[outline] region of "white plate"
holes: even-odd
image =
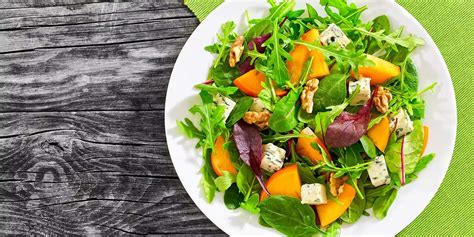
[[[224,205],[221,194],[217,195],[212,204],[207,203],[200,188],[199,181],[201,177],[199,170],[202,164],[200,152],[194,148],[196,140],[188,140],[177,130],[176,121],[190,116],[188,109],[199,101],[194,85],[206,80],[208,69],[211,65],[214,57],[202,49],[207,45],[213,43],[220,26],[224,22],[230,20],[236,22],[241,32],[245,27],[244,11],[248,10],[250,17],[260,17],[265,15],[268,9],[266,1],[238,0],[224,2],[215,10],[198,26],[184,46],[177,60],[170,79],[165,106],[165,121],[167,142],[171,158],[178,175],[186,190],[195,203],[208,218],[227,234],[235,236],[244,236],[280,235],[277,231],[259,225],[257,217],[240,209],[232,211],[227,209]],[[439,82],[435,92],[429,92],[424,95],[426,102],[426,117],[424,121],[430,128],[430,137],[426,153],[437,153],[436,157],[420,175],[417,180],[401,189],[386,218],[382,220],[364,216],[354,225],[343,225],[342,235],[396,235],[419,215],[430,201],[438,189],[445,175],[451,159],[455,141],[456,127],[456,109],[454,92],[447,66],[434,42],[418,21],[404,9],[393,1],[389,0],[363,0],[354,2],[359,6],[367,4],[368,8],[363,15],[364,20],[368,20],[382,14],[388,15],[394,27],[405,25],[405,32],[414,34],[424,39],[426,44],[418,49],[413,55],[413,59],[418,68],[420,79],[420,89],[435,81]],[[323,12],[317,1],[302,0],[297,3],[296,9],[304,8],[306,2],[312,3],[319,12]]]

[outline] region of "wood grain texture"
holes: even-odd
[[[181,48],[199,22],[179,0],[131,3],[80,1],[51,1],[0,2],[0,235],[51,235],[55,236],[76,235],[122,235],[221,236],[225,235],[202,214],[189,197],[178,179],[167,150],[164,128],[164,105],[168,81],[176,58]]]

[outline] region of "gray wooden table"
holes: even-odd
[[[199,22],[180,0],[165,0],[152,3],[90,3],[86,1],[50,1],[0,2],[0,234],[79,235],[157,234],[162,235],[224,235],[197,208],[187,194],[178,179],[169,157],[164,130],[164,105],[168,81],[177,55],[187,39]]]

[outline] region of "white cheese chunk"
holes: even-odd
[[[320,36],[321,43],[324,45],[328,45],[335,42],[341,46],[341,47],[345,47],[351,42],[350,40],[339,27],[335,24],[330,24],[327,29],[322,32]]]
[[[400,109],[396,115],[391,117],[390,118],[390,127],[392,131],[395,130],[395,134],[399,137],[403,136],[413,131],[414,130],[413,123],[410,118],[408,114],[405,109]]]
[[[371,94],[370,87],[370,81],[371,79],[366,77],[362,77],[357,81],[350,81],[348,91],[349,89],[349,93],[352,97],[352,95],[355,91],[358,85],[359,87],[359,92],[350,103],[350,105],[354,106],[355,105],[362,105],[366,103],[370,98]]]
[[[301,203],[304,204],[316,205],[325,204],[327,203],[326,189],[324,185],[318,183],[314,183],[312,184],[305,184],[301,186],[301,199],[302,199]]]
[[[391,180],[390,177],[386,164],[386,162],[383,154],[379,156],[375,157],[374,161],[369,165],[368,170],[367,169],[372,184],[376,187],[386,184],[389,184]]]
[[[254,101],[249,110],[251,111],[258,112],[263,112],[268,110],[266,108],[262,101],[258,98],[255,98],[253,99]]]
[[[221,105],[225,107],[224,118],[224,122],[228,118],[231,112],[235,106],[236,104],[233,100],[224,96],[220,94],[216,94],[213,98],[214,103],[217,105]]]
[[[263,145],[263,157],[260,166],[263,169],[271,173],[275,172],[281,169],[283,165],[285,158],[286,151],[283,149],[278,147],[271,143],[268,143]]]

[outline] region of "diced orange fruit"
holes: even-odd
[[[390,127],[389,118],[385,117],[377,124],[376,124],[370,128],[367,132],[368,137],[371,139],[374,144],[380,151],[384,152],[385,149],[388,143],[388,142],[390,135]]]
[[[425,125],[426,126],[423,126],[424,137],[422,150],[421,155],[423,155],[425,151],[428,141],[429,137],[429,127]]]
[[[292,60],[287,60],[287,66],[289,73],[290,77],[290,81],[295,84],[299,81],[301,76],[303,72],[304,66],[307,60],[312,56],[314,57],[311,67],[311,73],[309,74],[309,78],[321,77],[329,74],[329,68],[327,64],[324,59],[324,56],[319,51],[315,50],[310,50],[305,46],[296,44],[294,49],[290,53]],[[301,39],[306,42],[311,43],[319,39],[319,31],[316,29],[311,29],[302,35]]]
[[[266,81],[266,77],[264,74],[260,72],[255,69],[253,69],[242,75],[233,81],[233,82],[241,91],[250,96],[254,97],[258,97],[258,95],[263,89],[261,83]],[[277,96],[283,96],[287,94],[287,91],[279,89],[275,89],[275,92]]]
[[[381,85],[400,74],[400,67],[387,61],[371,55],[367,55],[367,58],[376,64],[373,66],[364,66],[358,68],[358,73],[363,76],[371,78],[371,85]]]
[[[342,193],[339,194],[337,198],[339,203],[328,198],[327,203],[325,204],[317,205],[315,206],[322,228],[327,226],[339,218],[345,212],[352,202],[356,194],[356,190],[350,185],[346,183],[344,184]]]
[[[219,136],[216,140],[214,145],[215,147],[215,151],[211,153],[211,164],[213,169],[217,176],[222,176],[224,171],[227,171],[233,174],[237,175],[237,172],[233,165],[231,161],[229,152],[224,148],[225,139],[221,136]]]
[[[304,135],[311,136],[311,138],[303,137],[299,137],[296,146],[296,152],[301,156],[305,157],[309,159],[315,164],[316,164],[321,161],[325,161],[322,155],[319,150],[316,150],[311,144],[315,142],[321,146],[326,153],[329,160],[331,160],[331,157],[329,152],[324,144],[314,133],[309,127],[307,127],[301,131],[301,134]]]
[[[276,172],[270,177],[266,183],[266,187],[268,191],[269,191],[271,195],[283,195],[300,199],[301,187],[301,182],[300,177],[298,171],[298,167],[296,163],[291,165],[287,166]],[[260,197],[260,201],[262,201],[269,196],[262,190]]]

